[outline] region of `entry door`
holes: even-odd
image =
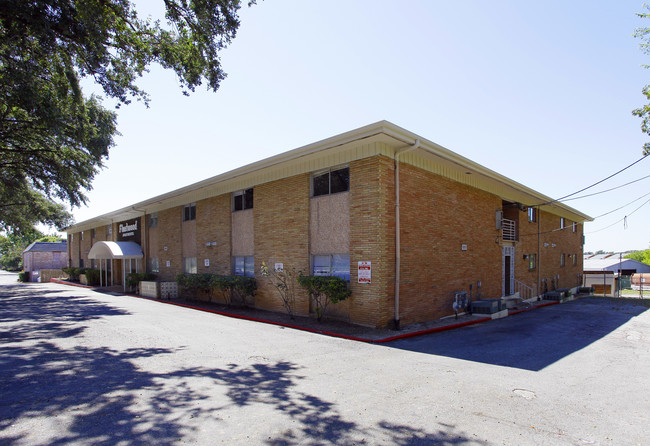
[[[512,246],[503,246],[503,271],[502,284],[503,296],[508,296],[514,293],[514,270],[515,248]]]

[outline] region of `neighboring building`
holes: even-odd
[[[623,258],[622,255],[616,254],[584,255],[584,272],[609,271],[617,273],[620,271],[622,276],[631,276],[636,273],[650,273],[650,265],[644,263],[636,260]]]
[[[333,314],[357,324],[380,327],[433,320],[453,313],[452,305],[455,293],[466,290],[472,299],[505,297],[518,291],[528,297],[556,288],[578,287],[582,282],[583,222],[592,218],[389,122],[383,121],[311,144],[68,227],[70,265],[111,269],[114,283],[122,283],[127,271],[145,270],[158,274],[160,280],[172,281],[180,272],[251,275],[259,279],[254,306],[282,312],[282,304],[267,281],[258,272],[263,261],[270,266],[279,263],[305,273],[338,275],[350,281],[351,298],[334,306]],[[301,293],[297,303],[298,314],[308,314],[311,310],[308,297]]]
[[[41,276],[41,270],[58,270],[68,265],[68,252],[66,240],[59,242],[35,242],[29,245],[23,252],[23,270],[30,273],[30,281],[34,282],[38,282]]]

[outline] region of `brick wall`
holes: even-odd
[[[88,258],[88,254],[92,246],[91,230],[83,231],[83,238],[80,242],[80,255],[84,262],[84,267],[86,268],[90,267],[90,262]]]
[[[480,291],[483,298],[497,298],[501,296],[502,274],[502,248],[500,244],[500,233],[495,226],[495,211],[502,209],[502,200],[496,196],[405,164],[401,164],[400,181],[401,247],[401,289],[400,298],[401,320],[403,325],[423,321],[436,319],[453,313],[452,305],[456,291],[470,291],[469,284],[473,285],[473,294],[476,295],[478,281],[482,282]],[[464,244],[468,249],[462,250]]]
[[[158,257],[160,266],[159,280],[164,281],[175,281],[176,275],[182,272],[182,248],[181,244],[182,236],[182,206],[172,208],[158,212],[158,246],[156,250],[152,245],[152,255]],[[169,260],[171,266],[166,266]]]
[[[196,236],[197,264],[198,273],[209,273],[221,275],[231,275],[231,262],[230,258],[231,248],[231,206],[230,194],[226,194],[197,202]],[[205,259],[209,259],[210,265],[205,267]],[[206,243],[216,242],[216,245],[206,246]]]
[[[69,257],[70,267],[79,267],[80,249],[80,243],[81,233],[75,233],[68,236],[68,251]]]
[[[546,286],[549,290],[553,290],[553,279],[560,276],[555,288],[571,288],[579,285],[580,279],[583,269],[583,249],[582,244],[583,224],[576,224],[576,232],[573,232],[573,222],[567,220],[565,229],[560,230],[560,217],[541,210],[537,216],[538,222],[529,222],[526,213],[520,219],[520,241],[517,246],[516,263],[516,278],[529,286],[537,286],[540,293],[544,291]],[[536,266],[533,270],[529,269],[529,261],[522,256],[536,253]],[[565,266],[560,265],[561,254],[565,254]],[[572,264],[574,254],[576,259],[576,265]],[[541,281],[538,285],[538,276]]]
[[[256,296],[256,306],[276,311],[284,311],[281,300],[269,280],[262,277],[259,271],[263,261],[272,269],[277,261],[284,264],[285,269],[293,268],[297,271],[309,272],[310,265],[309,246],[309,238],[310,174],[304,174],[255,186],[254,207],[255,264],[258,289]],[[299,288],[295,312],[304,315],[309,314],[309,297]]]
[[[393,320],[395,243],[394,238],[395,218],[394,199],[394,172],[393,161],[386,157],[379,156],[350,162],[350,254],[352,295],[349,300],[351,321],[358,324],[380,327],[385,327]],[[371,261],[372,275],[370,284],[358,284],[358,261]]]

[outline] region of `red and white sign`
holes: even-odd
[[[358,261],[358,283],[371,283],[371,261]]]

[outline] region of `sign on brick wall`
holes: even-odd
[[[358,261],[358,283],[371,283],[371,261]]]
[[[141,229],[140,218],[135,218],[135,219],[124,221],[119,223],[117,227],[118,231],[118,241],[132,241],[140,244],[141,240]]]

